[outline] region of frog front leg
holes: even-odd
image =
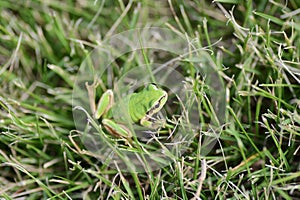
[[[151,115],[147,115],[141,119],[140,124],[145,127],[153,129],[157,129],[159,127],[165,127],[165,122],[166,124],[165,120],[160,120],[155,118]]]

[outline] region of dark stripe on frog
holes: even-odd
[[[150,117],[154,114],[153,111],[158,108],[161,104],[161,102],[165,97],[167,95],[165,95],[161,97],[155,105],[156,106],[153,106],[149,111],[148,110],[146,114],[149,118]]]

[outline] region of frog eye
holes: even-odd
[[[158,103],[154,106],[154,110],[155,109],[159,108],[160,104],[160,102]]]
[[[160,107],[160,103],[158,102],[159,103],[155,104],[156,105],[152,107],[146,114],[148,115],[152,115],[153,112]]]

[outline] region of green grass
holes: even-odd
[[[0,0],[0,190],[0,197],[7,199],[176,199],[190,199],[196,197],[203,199],[300,199],[300,194],[300,50],[300,28],[299,1],[256,1],[250,0],[194,1],[82,1]],[[225,124],[218,142],[207,155],[201,156],[201,138],[198,134],[185,154],[170,164],[156,171],[144,173],[125,173],[119,168],[107,167],[98,161],[94,153],[86,149],[81,140],[80,133],[76,130],[72,113],[72,99],[73,85],[81,63],[92,49],[114,34],[131,29],[149,26],[157,26],[170,29],[175,32],[185,34],[191,38],[197,37],[197,43],[208,50],[211,59],[219,69],[219,74],[223,81],[226,92]],[[116,75],[120,76],[128,69],[138,64],[138,57],[149,63],[152,59],[146,51],[139,55],[125,55],[116,62]],[[203,99],[202,110],[199,114],[202,121],[214,118],[214,113],[210,108],[210,101]],[[187,60],[182,74],[196,81],[192,60]],[[195,93],[200,94],[206,89],[199,87],[195,88]]]

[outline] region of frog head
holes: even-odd
[[[129,110],[131,118],[134,122],[139,122],[142,126],[149,127],[149,128],[153,127],[153,123],[152,116],[160,111],[167,101],[168,97],[168,95],[166,91],[156,86],[155,84],[151,83],[141,91],[136,93],[133,93],[130,98],[129,105]]]

